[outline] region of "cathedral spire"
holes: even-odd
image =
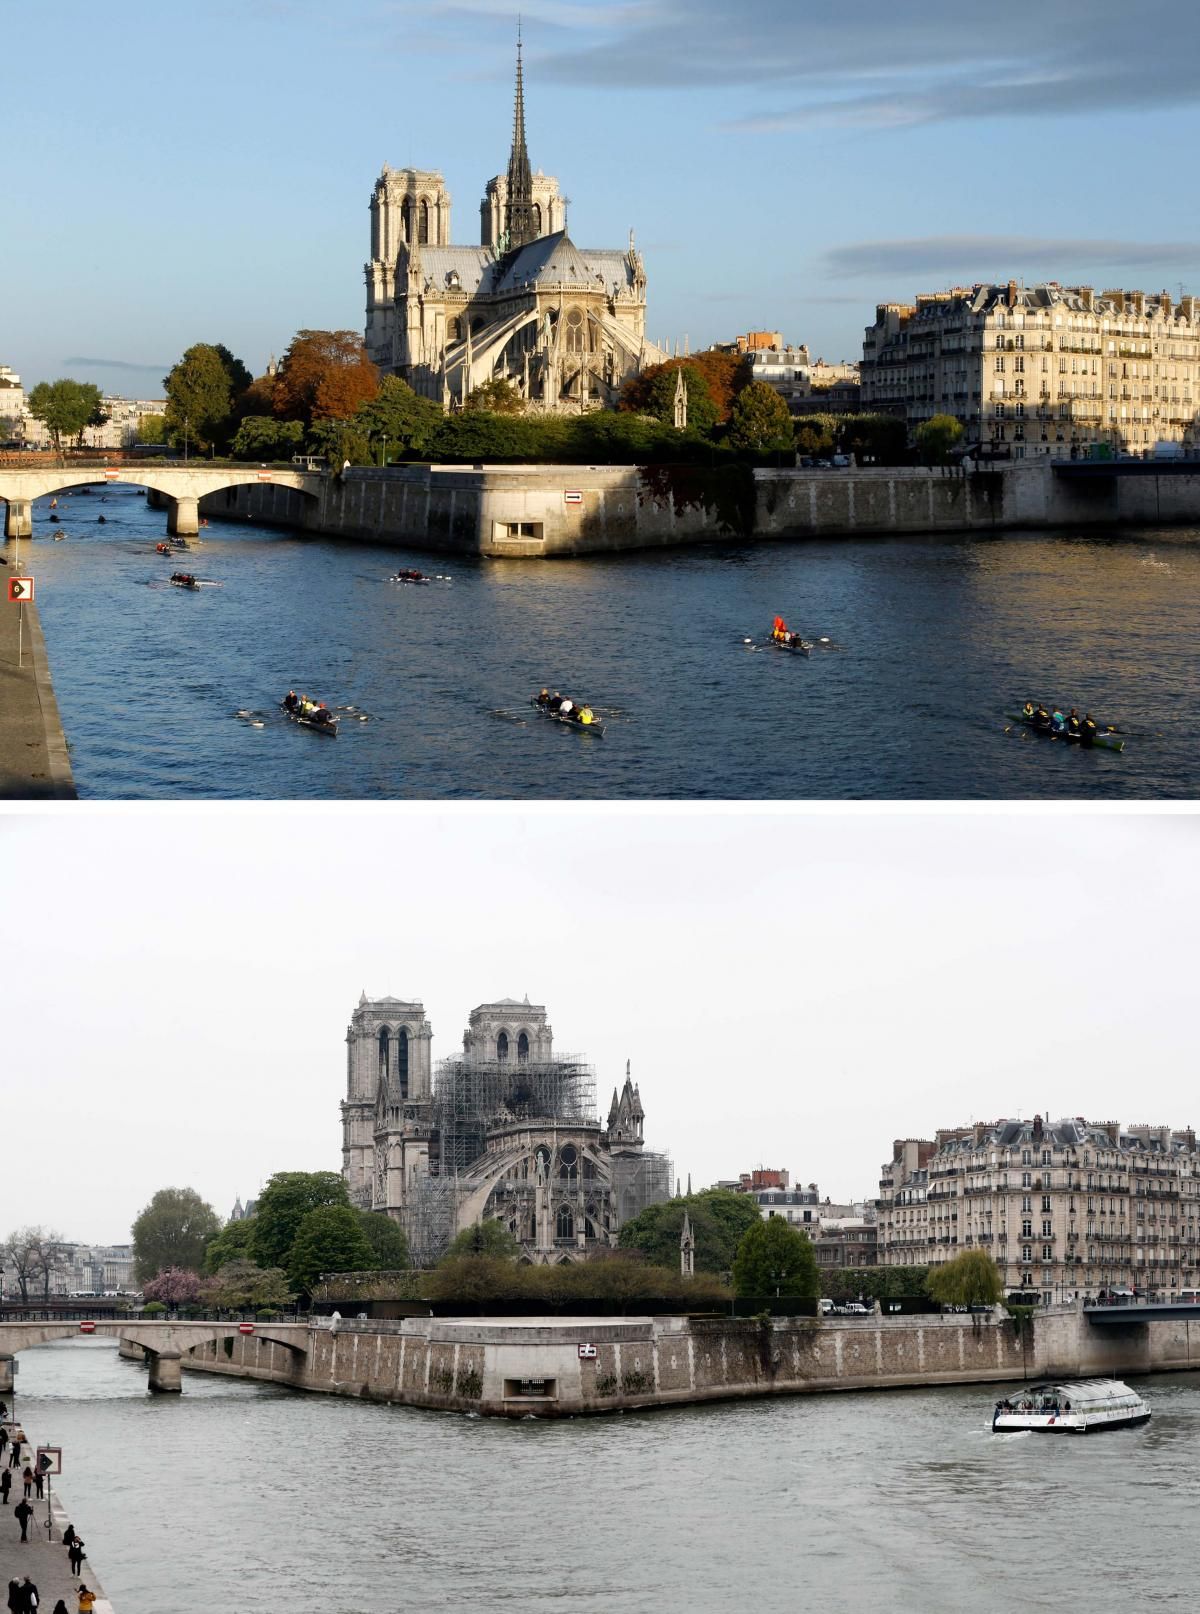
[[[536,238],[537,232],[534,224],[532,174],[526,142],[523,86],[522,41],[518,22],[515,100],[512,144],[508,166],[504,229],[506,244],[509,250],[525,245]]]

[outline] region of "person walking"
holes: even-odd
[[[81,1585],[78,1594],[78,1614],[91,1614],[95,1606],[95,1596],[85,1585]]]
[[[35,1497],[40,1500],[44,1498],[44,1494],[45,1476],[41,1468],[34,1470],[33,1478]]]
[[[3,1455],[9,1439],[8,1430],[6,1424],[0,1422],[0,1461],[3,1461]]]
[[[52,1614],[69,1614],[64,1600],[60,1597],[56,1602]]]
[[[74,1535],[69,1545],[69,1562],[72,1575],[76,1577],[80,1575],[82,1562],[85,1556],[84,1551],[84,1542],[78,1535]]]
[[[9,1466],[14,1469],[20,1466],[22,1446],[26,1438],[23,1430],[19,1425],[11,1436],[11,1450]]]
[[[20,1583],[14,1579],[9,1582],[8,1588],[7,1607],[11,1614],[19,1614],[20,1606]]]
[[[10,1468],[4,1467],[0,1472],[0,1504],[7,1508],[12,1482],[12,1477]]]
[[[27,1500],[21,1499],[14,1508],[14,1515],[20,1524],[21,1532],[20,1541],[26,1544],[28,1540],[28,1524],[34,1510]]]
[[[22,1599],[21,1607],[24,1614],[34,1614],[40,1603],[38,1588],[29,1577],[25,1576],[22,1581],[20,1590]]]
[[[25,1499],[29,1498],[33,1484],[33,1469],[27,1464],[22,1472],[23,1494]]]

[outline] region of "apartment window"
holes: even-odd
[[[1053,1260],[1054,1252],[1053,1245],[1043,1245],[1043,1255],[1042,1257],[1044,1262],[1049,1262]]]
[[[1031,1219],[1026,1219],[1022,1221],[1022,1228],[1021,1230],[1023,1238],[1028,1238],[1032,1236],[1032,1223]]]
[[[1050,1211],[1052,1207],[1051,1195],[1042,1195],[1041,1208],[1043,1212]]]
[[[1053,1234],[1053,1224],[1051,1219],[1043,1219],[1043,1224],[1042,1229],[1043,1237],[1047,1237]]]
[[[1003,373],[1005,369],[1005,359],[1003,355],[996,355],[994,366],[996,372]]]
[[[1032,1259],[1032,1248],[1028,1245],[1022,1246],[1022,1254],[1021,1258],[1023,1262],[1030,1262]]]
[[[1022,1173],[1022,1177],[1021,1186],[1027,1188],[1032,1186],[1032,1173],[1027,1171]]]
[[[1032,1196],[1027,1195],[1022,1198],[1021,1208],[1023,1212],[1028,1212],[1032,1210]]]

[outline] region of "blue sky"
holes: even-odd
[[[533,165],[557,176],[571,200],[570,233],[583,246],[623,245],[632,226],[647,260],[652,338],[702,346],[756,326],[778,330],[829,358],[857,357],[875,302],[984,277],[1200,290],[1200,252],[1185,183],[1198,126],[1200,12],[1151,0],[1134,10],[1105,0],[1011,0],[1002,8],[962,6],[957,0],[740,0],[523,0],[529,144]],[[193,340],[225,341],[257,374],[301,326],[362,328],[369,192],[383,163],[441,168],[452,194],[454,240],[478,241],[478,203],[487,179],[505,166],[510,135],[515,7],[495,0],[341,0],[118,0],[106,9],[69,0],[42,7],[0,0],[8,136],[0,226],[0,357],[29,383],[69,373],[126,395],[159,396],[164,371]]]

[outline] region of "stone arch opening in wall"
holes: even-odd
[[[570,1206],[566,1204],[561,1204],[558,1209],[556,1219],[556,1239],[572,1239],[574,1235],[574,1217]]]
[[[407,1027],[401,1026],[396,1034],[396,1069],[401,1099],[407,1099],[409,1091],[409,1033]]]
[[[496,1057],[499,1062],[507,1062],[509,1055],[509,1038],[507,1032],[503,1030],[497,1035],[496,1048]]]
[[[589,341],[586,315],[583,309],[577,306],[573,306],[566,312],[565,323],[566,350],[571,353],[582,353],[588,351]]]
[[[453,317],[447,321],[447,341],[450,343],[458,343],[462,338],[462,324],[459,318]]]
[[[532,211],[535,235],[540,236],[542,233],[542,214],[540,204],[534,203]]]
[[[526,1031],[520,1031],[517,1041],[517,1057],[518,1063],[524,1063],[528,1062],[530,1049],[529,1037]]]
[[[389,1028],[382,1027],[378,1036],[379,1058],[379,1074],[386,1079],[389,1070],[390,1050],[390,1035]]]
[[[418,243],[423,245],[429,242],[429,204],[427,199],[423,197],[419,201],[418,218]]]
[[[562,1180],[573,1183],[577,1179],[579,1161],[577,1148],[573,1144],[567,1143],[561,1149],[559,1155],[559,1175]]]
[[[404,240],[406,244],[412,244],[414,237],[414,204],[412,198],[407,198],[402,206],[401,213]]]

